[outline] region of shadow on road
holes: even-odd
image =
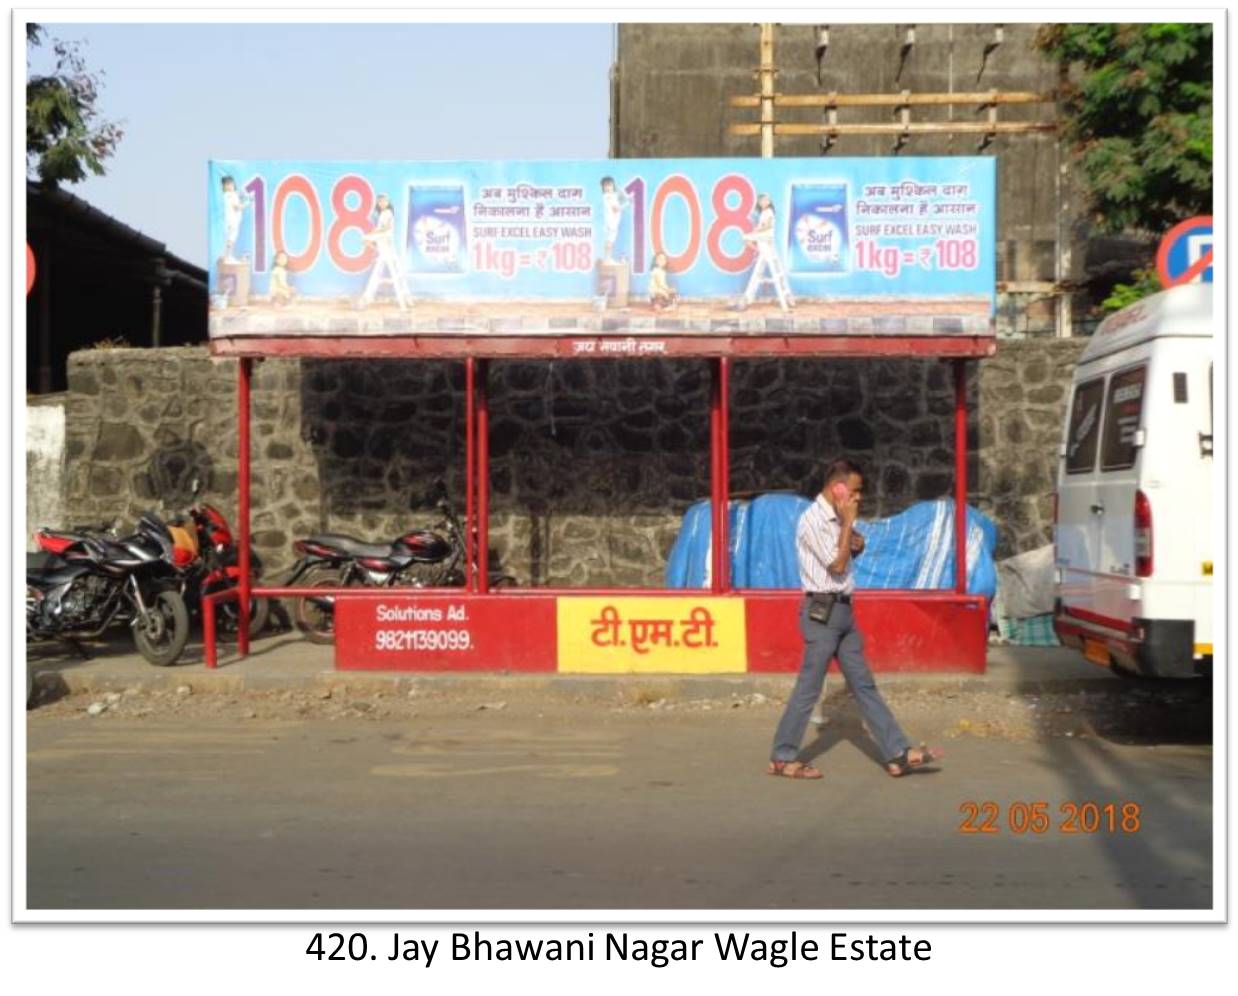
[[[1127,745],[1207,745],[1212,743],[1213,690],[1211,681],[1207,679],[1181,681],[1115,678],[1112,686],[1107,685],[1085,697],[1082,714],[1096,736],[1113,743]]]
[[[827,754],[843,741],[849,741],[858,751],[869,759],[884,772],[886,759],[881,757],[876,745],[863,725],[854,699],[848,694],[841,704],[831,708],[828,723],[818,727],[815,738],[802,749],[800,757],[807,762],[812,762]],[[938,773],[941,769],[935,764],[907,771],[906,775],[924,775]]]
[[[1115,678],[1114,685],[1082,697],[1081,715],[1094,735],[1069,739],[1048,735],[1042,738],[1047,764],[1064,780],[1071,803],[1136,803],[1141,817],[1139,829],[1133,832],[1098,832],[1090,835],[1099,845],[1116,880],[1139,908],[1176,908],[1186,905],[1176,898],[1187,892],[1202,897],[1197,907],[1208,907],[1214,846],[1212,835],[1213,799],[1210,792],[1211,755],[1201,772],[1198,749],[1212,744],[1212,681],[1164,681]],[[1148,767],[1154,765],[1162,777],[1148,777]],[[1193,866],[1193,875],[1181,870]]]

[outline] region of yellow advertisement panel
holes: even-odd
[[[712,597],[612,597],[559,597],[557,604],[558,671],[565,673],[704,673],[747,672],[744,600]]]

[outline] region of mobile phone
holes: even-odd
[[[840,481],[831,486],[831,490],[836,500],[843,501],[849,496],[849,490],[846,484]]]

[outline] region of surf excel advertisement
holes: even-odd
[[[208,201],[212,335],[279,334],[379,335],[495,331],[517,319],[522,333],[554,332],[556,320],[584,326],[619,319],[632,332],[659,326],[687,333],[775,320],[780,331],[821,331],[860,302],[878,319],[904,319],[902,334],[960,332],[957,324],[935,322],[926,316],[960,316],[967,334],[991,334],[995,279],[995,160],[991,157],[896,158],[679,159],[499,162],[326,162],[219,160],[209,165]]]

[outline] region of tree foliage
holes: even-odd
[[[1108,297],[1100,303],[1100,312],[1107,313],[1117,311],[1143,298],[1163,290],[1155,267],[1145,269],[1136,269],[1131,275],[1132,283],[1128,284],[1119,282],[1112,289]]]
[[[1185,217],[1211,213],[1212,193],[1213,30],[1209,24],[1083,24],[1045,26],[1037,35],[1036,46],[1070,72],[1060,94],[1063,126],[1089,184],[1094,221],[1101,231],[1160,234]]]
[[[103,161],[113,154],[123,134],[118,124],[100,119],[97,105],[103,74],[88,71],[78,43],[49,38],[56,61],[51,73],[28,76],[26,94],[26,150],[28,175],[36,175],[45,183],[80,182],[90,173],[101,175],[105,172]],[[45,30],[37,24],[27,24],[27,51],[44,43]]]

